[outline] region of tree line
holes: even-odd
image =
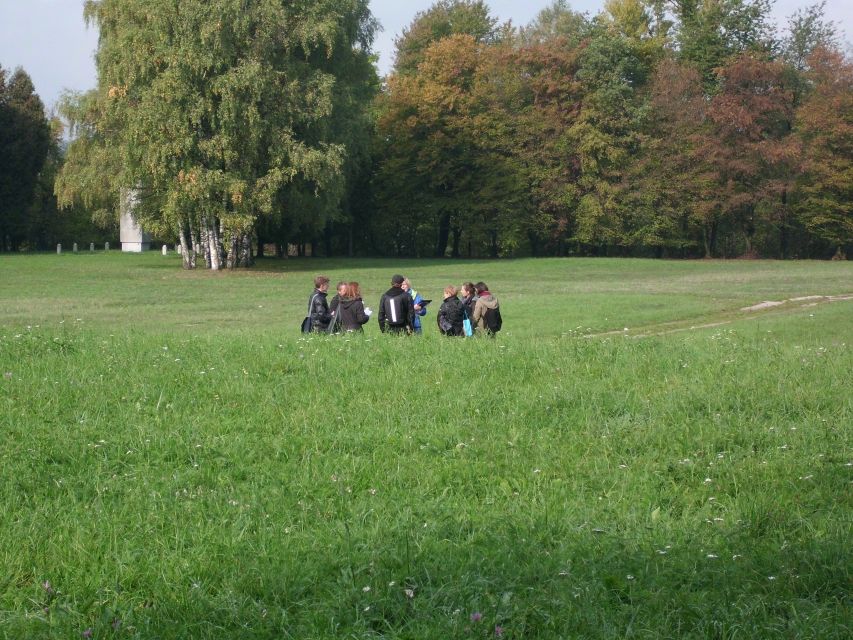
[[[582,14],[558,0],[523,27],[497,21],[483,0],[442,0],[417,15],[397,40],[394,67],[385,78],[378,77],[371,45],[378,26],[365,0],[316,0],[308,4],[270,0],[88,0],[84,16],[100,29],[95,90],[66,97],[59,109],[70,139],[66,149],[45,118],[38,98],[14,79],[0,84],[0,117],[39,120],[34,140],[13,135],[2,147],[34,150],[28,158],[3,151],[0,166],[0,234],[5,249],[42,246],[23,230],[38,212],[59,207],[82,212],[102,227],[115,226],[120,200],[134,194],[138,222],[156,237],[182,244],[185,268],[247,266],[270,246],[283,255],[291,245],[301,254],[426,256],[617,255],[672,257],[843,257],[853,249],[853,67],[821,3],[796,12],[781,33],[770,22],[771,0],[608,0],[597,15]]]

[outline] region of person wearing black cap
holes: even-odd
[[[383,332],[412,334],[414,327],[414,311],[411,296],[401,287],[405,279],[400,275],[394,275],[391,280],[391,288],[380,297],[378,322],[380,330]]]

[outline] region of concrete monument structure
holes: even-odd
[[[138,201],[138,193],[136,190],[124,189],[121,194],[120,211],[120,239],[123,252],[140,252],[148,250],[150,246],[151,239],[149,234],[143,232],[137,223],[133,215],[133,211]]]

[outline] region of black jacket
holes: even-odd
[[[397,332],[405,330],[411,332],[414,328],[414,309],[410,294],[399,287],[392,287],[381,296],[379,305],[378,316],[379,327],[382,332],[389,330]]]
[[[331,319],[331,316],[326,298],[327,294],[316,289],[312,293],[309,299],[309,314],[311,318],[311,330],[315,332],[323,332],[327,330]]]
[[[337,314],[340,324],[341,330],[348,331],[363,331],[362,326],[367,323],[369,319],[364,310],[363,302],[361,298],[351,299],[347,298],[343,298],[339,301]]]
[[[438,312],[437,321],[439,329],[443,335],[454,336],[464,336],[463,323],[463,313],[464,305],[455,295],[444,300]]]

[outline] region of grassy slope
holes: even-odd
[[[267,263],[249,274],[186,274],[160,255],[0,258],[0,373],[0,463],[0,551],[5,569],[0,587],[0,636],[72,638],[91,627],[97,637],[397,637],[401,638],[494,637],[497,624],[505,637],[849,637],[851,437],[851,302],[785,308],[744,318],[738,308],[766,299],[851,292],[853,271],[848,263],[684,262],[557,260],[474,263],[360,261]],[[296,330],[315,269],[362,280],[370,301],[382,291],[391,271],[405,271],[428,298],[463,275],[486,279],[501,298],[507,330],[495,341],[446,341],[429,332],[419,340],[381,339],[373,325],[362,339],[301,338]],[[722,317],[736,322],[712,329],[641,339],[577,337],[581,332]]]

